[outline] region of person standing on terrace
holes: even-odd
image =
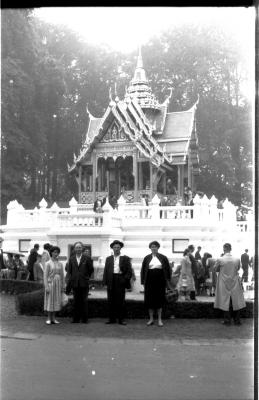
[[[33,266],[34,264],[37,260],[37,256],[39,249],[39,244],[35,244],[33,248],[30,252],[27,263],[27,268],[29,272],[29,280],[33,281],[34,279],[33,270]]]
[[[69,294],[72,288],[74,299],[73,316],[72,323],[80,323],[78,322],[87,323],[88,321],[88,304],[89,284],[89,280],[94,271],[92,258],[83,253],[83,246],[82,242],[76,242],[74,245],[74,254],[70,258],[68,262],[67,269],[67,274],[66,278],[67,284],[67,294]]]
[[[150,251],[151,249],[151,254],[148,255],[143,259],[140,277],[141,277],[141,284],[144,285],[144,303],[148,310],[149,316],[149,321],[147,322],[147,326],[150,326],[154,324],[154,313],[157,309],[158,321],[158,326],[161,327],[163,326],[162,317],[162,308],[165,303],[165,296],[166,288],[170,287],[171,271],[170,265],[168,259],[165,255],[158,253],[160,245],[157,241],[154,241],[149,244]]]
[[[193,255],[195,248],[193,245],[189,245],[188,248],[190,252],[189,257],[191,261],[192,271],[193,276],[195,285],[195,289],[192,290],[190,294],[190,299],[192,300],[196,300],[195,296],[195,292],[197,293],[199,289],[198,284],[198,266],[194,256]]]
[[[65,282],[64,278],[63,265],[58,259],[60,252],[60,248],[57,246],[53,246],[50,251],[51,258],[46,264],[44,274],[44,285],[45,289],[44,304],[44,310],[48,312],[48,317],[46,323],[47,325],[54,324],[59,324],[55,317],[56,312],[61,309],[61,304],[62,294],[65,290]]]
[[[246,307],[246,305],[241,284],[239,277],[238,271],[240,268],[240,260],[236,258],[231,255],[231,250],[232,248],[230,243],[225,243],[223,247],[223,256],[219,258],[216,262],[214,267],[215,271],[219,273],[217,280],[214,308],[218,308],[224,311],[224,318],[223,325],[231,325],[231,318],[233,317],[235,325],[241,325],[240,316],[240,310]]]
[[[131,288],[130,280],[132,276],[132,268],[131,261],[129,257],[125,255],[121,255],[121,249],[124,245],[120,240],[114,240],[110,245],[110,247],[113,251],[113,255],[106,258],[103,277],[103,283],[107,288],[108,305],[109,319],[105,324],[111,324],[116,323],[116,317],[120,325],[126,325],[126,322],[124,321],[125,313],[125,290]]]

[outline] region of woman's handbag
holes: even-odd
[[[61,303],[62,307],[66,306],[66,305],[68,302],[68,296],[63,292],[62,291],[61,299]]]
[[[177,301],[179,294],[177,289],[167,289],[166,294],[166,299],[167,303],[173,303]]]

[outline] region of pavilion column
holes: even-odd
[[[142,162],[139,162],[138,165],[139,169],[138,167],[139,173],[139,189],[143,189],[143,171],[142,166],[143,166]]]
[[[184,165],[179,165],[177,166],[178,170],[178,183],[177,187],[178,191],[178,195],[183,198],[184,184],[183,185],[184,181]]]
[[[134,184],[134,201],[136,202],[138,199],[138,168],[137,157],[137,153],[135,150],[133,153],[133,166]]]
[[[97,168],[97,163],[96,150],[94,149],[92,154],[93,166],[93,198],[95,202],[96,196],[96,184]]]
[[[107,189],[107,194],[109,197],[109,178],[110,180],[109,174],[109,170],[106,171],[106,175]]]
[[[166,172],[164,172],[163,177],[163,193],[165,196],[166,192]]]
[[[151,161],[150,163],[150,185],[151,199],[153,196],[153,167]]]
[[[78,185],[79,185],[78,187],[79,191],[78,193],[79,203],[81,203],[81,193],[82,189],[81,191],[82,183],[82,165],[79,165],[79,178]]]
[[[101,170],[100,163],[98,163],[98,158],[96,163],[97,165],[97,191],[100,192],[101,190]]]
[[[192,178],[192,166],[191,161],[189,156],[188,158],[188,185],[192,190],[193,185]]]

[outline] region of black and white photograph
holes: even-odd
[[[256,174],[256,70],[256,8],[252,6],[212,7],[150,7],[123,7],[113,6],[2,8],[1,13],[1,166],[0,236],[1,400],[250,400],[258,398],[257,369],[258,252]]]

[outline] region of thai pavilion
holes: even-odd
[[[168,109],[172,91],[162,104],[159,104],[149,85],[143,65],[141,51],[139,51],[136,69],[129,86],[126,90],[124,99],[120,100],[117,95],[114,100],[110,97],[110,102],[104,115],[99,118],[92,116],[87,108],[89,123],[84,142],[79,155],[74,157],[74,163],[69,168],[69,172],[75,175],[79,186],[78,203],[93,203],[95,199],[109,196],[110,200],[114,195],[117,200],[122,193],[127,202],[138,202],[144,197],[151,200],[156,192],[159,196],[166,195],[173,201],[182,197],[184,186],[189,186],[195,191],[195,175],[199,173],[198,162],[198,144],[196,130],[196,113],[197,101],[188,111],[176,112],[168,112]]]

